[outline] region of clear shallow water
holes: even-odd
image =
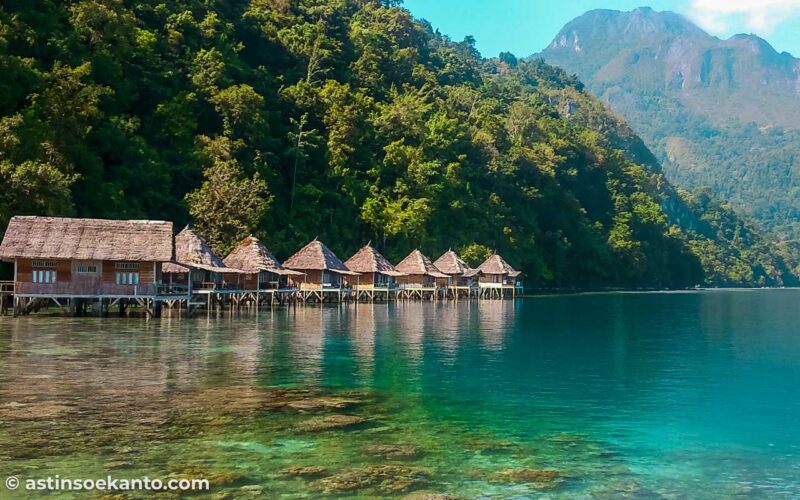
[[[459,497],[663,497],[800,496],[800,291],[730,291],[666,294],[604,294],[479,303],[368,305],[333,308],[281,309],[250,316],[161,320],[44,318],[0,319],[0,475],[82,477],[196,476],[212,478],[212,494],[225,498],[248,496],[403,496],[431,492]],[[307,477],[288,467],[320,467]]]

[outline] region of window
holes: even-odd
[[[56,271],[52,270],[46,270],[34,269],[32,275],[32,282],[39,284],[47,284],[56,283]]]
[[[32,267],[39,268],[55,268],[56,266],[56,261],[52,260],[32,260]]]
[[[140,267],[139,263],[133,262],[117,262],[114,267],[118,270],[138,270]]]
[[[75,268],[75,273],[86,274],[98,274],[98,266],[95,264],[78,264]]]
[[[123,285],[139,285],[139,272],[116,272],[116,283]]]

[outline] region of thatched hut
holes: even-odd
[[[501,287],[518,288],[522,286],[521,279],[522,273],[516,270],[512,267],[499,255],[495,253],[483,262],[478,268],[481,273],[480,284],[483,287]]]
[[[225,275],[240,274],[238,270],[227,267],[206,242],[188,226],[175,236],[175,261],[164,265],[163,271],[165,276],[164,281],[172,286],[185,286],[195,290],[204,289],[216,289],[226,287]]]
[[[398,282],[405,288],[435,288],[439,284],[446,284],[449,277],[436,268],[430,259],[417,249],[413,251],[394,267],[398,270],[406,275],[398,278]]]
[[[441,256],[434,262],[434,266],[443,273],[450,277],[450,286],[457,287],[477,287],[479,277],[481,273],[478,269],[472,269],[457,253],[450,249]]]
[[[290,276],[290,282],[300,285],[300,289],[338,289],[347,288],[352,285],[354,279],[359,273],[351,271],[327,246],[318,240],[316,238],[284,262],[283,267],[290,270],[300,272],[302,276]]]
[[[17,296],[44,297],[83,297],[87,298],[156,296],[162,276],[162,264],[173,259],[172,222],[137,220],[114,220],[18,216],[11,219],[0,247],[0,259],[14,263],[15,289]]]
[[[404,273],[397,271],[391,263],[369,243],[344,263],[349,270],[360,273],[358,284],[359,289],[390,289],[395,287],[397,278],[404,276]]]
[[[284,289],[288,287],[288,276],[302,276],[302,273],[284,268],[259,239],[251,235],[241,241],[238,245],[223,261],[227,267],[239,270],[242,274],[225,275],[227,281],[238,280],[239,288],[243,290],[252,291]]]

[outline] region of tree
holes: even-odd
[[[264,103],[264,98],[255,91],[250,85],[242,84],[229,87],[218,92],[209,100],[214,104],[217,111],[221,116],[223,121],[223,127],[225,134],[231,136],[244,135],[252,133],[263,126],[262,110]]]
[[[186,195],[186,201],[198,232],[205,237],[214,250],[225,256],[240,240],[256,231],[272,200],[268,193],[266,183],[257,172],[251,177],[247,177],[235,157],[236,149],[241,146],[222,136],[212,139],[204,137],[202,153],[207,166],[204,172],[204,181],[200,188]]]

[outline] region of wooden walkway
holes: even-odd
[[[108,316],[113,312],[123,315],[133,308],[141,310],[149,317],[160,317],[163,309],[180,311],[185,310],[188,316],[201,309],[210,311],[226,309],[265,308],[322,304],[373,303],[388,303],[394,301],[439,301],[512,299],[522,292],[521,288],[513,285],[485,284],[478,286],[458,286],[432,287],[403,285],[396,287],[368,286],[349,288],[324,288],[318,287],[248,290],[217,288],[203,288],[189,292],[185,289],[164,287],[165,292],[160,294],[154,289],[152,295],[138,295],[112,294],[113,290],[102,290],[110,293],[64,294],[53,290],[52,294],[34,294],[22,287],[22,292],[15,295],[14,282],[2,281],[0,285],[0,315],[29,315],[45,308],[54,307],[63,312],[78,316],[87,315]]]
[[[490,283],[480,283],[480,293],[479,297],[482,299],[493,299],[516,298],[517,294],[522,295],[523,289],[521,286]]]

